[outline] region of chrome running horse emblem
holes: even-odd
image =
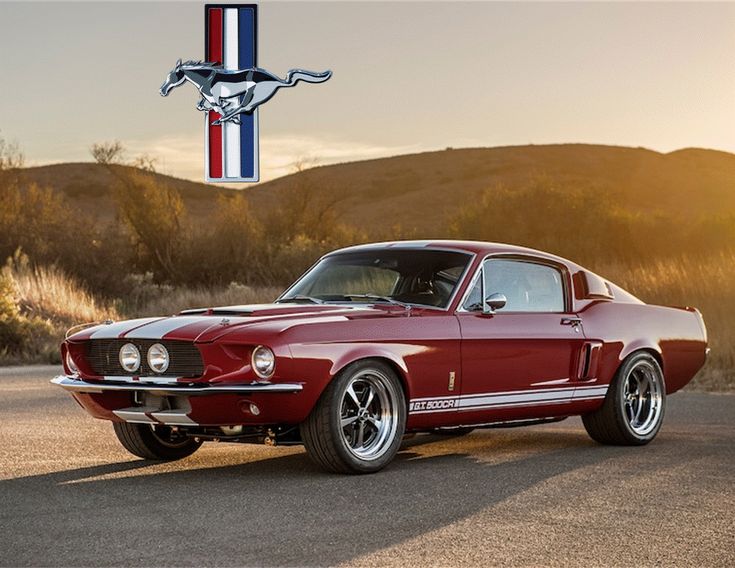
[[[320,83],[328,80],[333,73],[329,70],[319,73],[298,69],[291,69],[286,75],[284,80],[261,68],[256,67],[242,70],[227,70],[221,65],[208,62],[179,60],[160,88],[160,94],[165,97],[176,87],[188,82],[196,87],[202,97],[195,108],[205,112],[213,110],[222,116],[212,124],[216,125],[228,122],[240,123],[239,114],[251,114],[257,107],[271,99],[280,88],[295,86],[300,80],[311,83]]]
[[[258,6],[254,4],[217,4],[204,5],[204,55],[201,61],[177,61],[160,88],[160,94],[165,97],[175,88],[188,82],[196,88],[200,96],[196,108],[204,113],[204,164],[205,180],[212,183],[233,182],[256,182],[260,180],[259,106],[271,99],[280,88],[295,86],[299,81],[321,83],[330,79],[332,72],[328,70],[321,73],[292,68],[283,79],[259,67],[257,53]]]

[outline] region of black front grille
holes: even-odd
[[[159,376],[149,368],[146,360],[148,350],[153,344],[160,343],[165,346],[169,353],[170,361],[169,368],[161,375],[171,377],[195,378],[202,375],[204,369],[200,352],[192,343],[184,341],[171,341],[136,339],[99,339],[87,341],[86,359],[94,375],[109,376]],[[131,373],[124,370],[119,361],[119,354],[121,347],[128,343],[133,343],[139,350],[141,354],[141,366],[136,372]]]

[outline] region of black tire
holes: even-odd
[[[339,473],[358,474],[377,472],[391,462],[400,447],[405,429],[407,411],[404,392],[400,381],[393,370],[387,364],[374,360],[363,360],[350,365],[338,374],[326,388],[306,421],[300,425],[301,436],[309,456],[317,464],[326,470]],[[355,397],[349,394],[350,387]]]
[[[666,390],[663,372],[657,361],[651,354],[644,352],[635,352],[624,360],[611,383],[602,406],[597,411],[581,416],[584,426],[591,438],[600,443],[610,445],[645,445],[654,439],[660,429],[665,412]],[[648,379],[650,388],[648,396],[642,396],[640,381]],[[631,385],[637,385],[636,390],[631,392]]]
[[[192,454],[200,447],[202,442],[185,436],[174,436],[169,427],[121,422],[113,422],[113,427],[118,439],[125,449],[134,455],[148,460],[165,461],[171,461],[184,458]]]
[[[469,434],[476,429],[472,427],[462,427],[458,428],[435,429],[430,432],[434,434],[450,437],[459,437],[464,436]]]

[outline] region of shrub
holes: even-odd
[[[117,315],[112,307],[103,306],[74,279],[66,275],[56,267],[34,267],[24,255],[16,254],[0,272],[0,363],[32,361],[37,362],[59,362],[59,346],[66,330],[76,324],[102,320]]]
[[[119,184],[115,188],[114,194],[122,218],[139,248],[138,264],[150,269],[162,280],[175,281],[180,275],[178,261],[181,256],[186,234],[182,227],[186,213],[182,198],[177,190],[157,182],[155,175],[150,172],[132,169],[114,170],[118,175]]]
[[[53,329],[49,322],[37,317],[28,317],[22,314],[18,306],[17,289],[9,269],[3,269],[0,273],[0,361],[10,362],[14,361],[33,360],[40,358],[48,361],[53,360],[49,342],[53,336]]]

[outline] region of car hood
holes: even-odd
[[[113,322],[106,322],[83,330],[69,337],[69,341],[74,342],[92,339],[145,339],[178,340],[202,342],[212,341],[244,326],[253,326],[266,322],[278,321],[287,327],[301,322],[308,323],[338,321],[361,317],[393,317],[404,314],[405,310],[399,306],[351,306],[329,305],[279,304],[257,304],[253,305],[232,306],[186,310],[171,317],[144,318]]]

